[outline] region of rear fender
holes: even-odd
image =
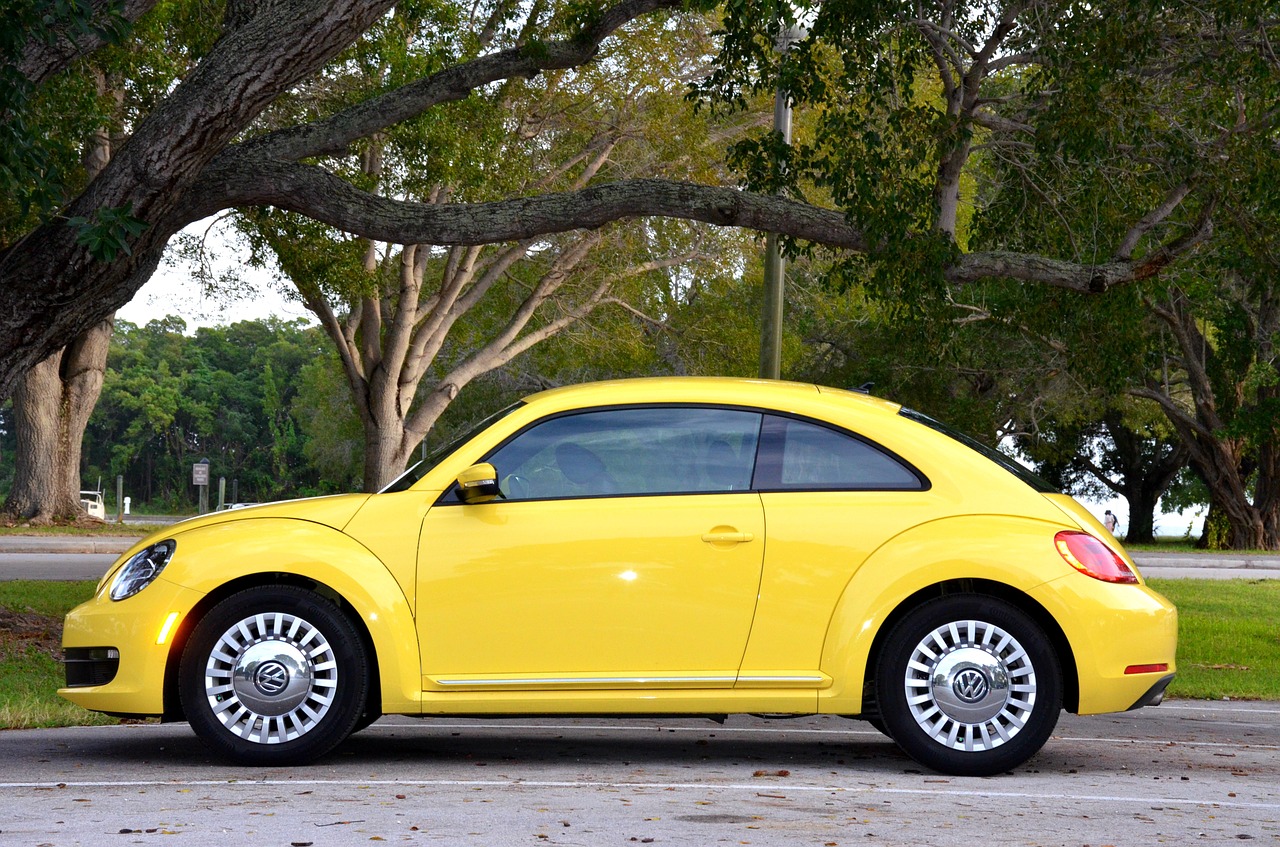
[[[873,649],[881,632],[912,607],[912,597],[937,595],[937,587],[969,580],[1003,585],[1007,594],[1027,596],[1038,586],[1061,576],[1068,567],[1053,550],[1053,535],[1064,526],[1034,519],[1003,516],[969,516],[948,518],[913,527],[877,549],[851,577],[833,612],[824,641],[821,670],[836,681],[819,695],[819,712],[857,715],[862,709],[864,683],[873,664]]]

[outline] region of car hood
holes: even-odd
[[[267,503],[249,507],[223,511],[185,520],[154,534],[171,537],[194,529],[238,521],[268,518],[283,518],[309,521],[341,530],[367,501],[371,495],[362,493],[328,496]]]

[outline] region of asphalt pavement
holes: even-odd
[[[1043,752],[1009,774],[986,778],[949,777],[921,769],[866,723],[828,716],[779,720],[734,715],[723,725],[697,719],[524,718],[504,720],[383,718],[310,767],[249,769],[213,757],[184,723],[0,732],[0,846],[243,844],[339,847],[380,842],[474,847],[683,845],[963,847],[1060,847],[1064,845],[1175,845],[1276,844],[1280,839],[1280,712],[1273,703],[1174,701],[1136,712],[1088,717],[1064,714]]]

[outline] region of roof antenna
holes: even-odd
[[[865,394],[870,394],[871,390],[875,384],[873,381],[868,381],[857,387],[854,391]]]

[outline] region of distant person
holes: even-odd
[[[1105,510],[1104,519],[1104,524],[1109,533],[1115,535],[1118,523],[1118,520],[1111,510]]]

